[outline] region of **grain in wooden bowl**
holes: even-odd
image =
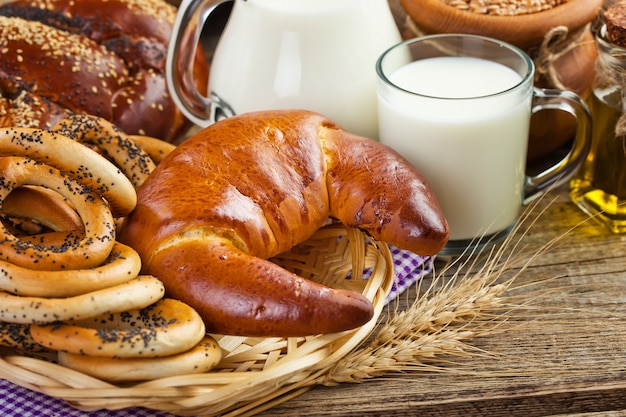
[[[444,3],[462,10],[483,14],[499,16],[507,16],[522,15],[536,13],[552,9],[557,6],[564,3],[567,0],[531,0],[527,1],[521,0],[443,0]]]
[[[590,26],[602,8],[603,0],[399,0],[408,17],[408,29],[404,32],[411,36],[445,33],[467,33],[495,38],[516,46],[529,54],[536,66],[535,85],[542,88],[556,88],[570,90],[586,98],[590,92],[594,76],[594,69],[597,52]],[[528,159],[532,162],[540,159],[560,148],[573,137],[575,130],[575,119],[559,111],[543,111],[533,117],[529,142]]]

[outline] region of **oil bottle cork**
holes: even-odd
[[[626,3],[621,2],[613,4],[606,9],[604,13],[604,19],[606,27],[606,36],[609,41],[617,46],[626,47]]]

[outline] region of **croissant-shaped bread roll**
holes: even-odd
[[[363,229],[376,238],[423,255],[435,255],[447,242],[449,230],[434,195],[419,173],[401,156],[377,142],[350,134],[320,115],[311,112],[282,110],[250,113],[223,120],[204,129],[182,144],[162,161],[138,191],[138,204],[121,229],[120,240],[136,249],[142,258],[144,273],[153,274],[162,280],[170,297],[180,299],[197,309],[211,333],[257,336],[295,336],[342,331],[363,325],[372,317],[373,309],[369,300],[357,293],[329,288],[297,276],[266,260],[306,240],[331,217],[347,226]]]

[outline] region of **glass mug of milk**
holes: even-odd
[[[405,157],[422,173],[433,189],[450,226],[450,241],[441,254],[454,256],[491,247],[508,235],[519,219],[523,205],[549,188],[567,181],[582,164],[589,152],[591,117],[584,101],[574,93],[557,90],[543,90],[533,86],[534,64],[527,54],[515,47],[497,40],[473,35],[446,34],[421,37],[400,43],[383,53],[377,62],[378,86],[379,139]],[[577,129],[570,151],[564,158],[540,173],[532,176],[526,173],[526,157],[531,114],[543,109],[558,109],[571,113],[577,120]]]
[[[374,138],[378,135],[375,62],[382,52],[402,40],[387,0],[183,0],[178,10],[168,51],[166,76],[170,93],[182,112],[197,125],[206,126],[221,118],[252,111],[297,108],[315,111],[323,114],[353,133]],[[219,15],[224,8],[219,6],[231,6],[226,23],[215,48],[211,64],[208,98],[198,92],[193,82],[193,52],[204,29],[212,29],[210,17]]]

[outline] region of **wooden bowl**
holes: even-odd
[[[591,90],[595,73],[594,69],[597,51],[589,25],[598,16],[603,4],[603,0],[570,0],[546,11],[513,16],[496,16],[465,11],[447,4],[442,0],[399,0],[402,6],[420,32],[413,34],[465,33],[491,37],[510,43],[525,51],[535,61],[545,36],[554,28],[564,25],[568,30],[568,38],[564,41],[575,45],[556,59],[552,64],[560,85],[555,85],[548,77],[538,76],[535,80],[535,86],[545,88],[563,88],[577,93],[585,99]],[[534,161],[545,157],[571,140],[575,127],[575,119],[569,115],[557,110],[545,110],[532,117],[528,154],[529,161]]]
[[[527,50],[541,43],[545,35],[556,26],[565,25],[572,32],[584,27],[596,17],[603,4],[603,0],[570,0],[549,10],[535,13],[513,16],[495,16],[464,11],[446,4],[443,0],[399,0],[407,13],[426,34],[445,33],[465,33],[481,35],[496,38]]]

